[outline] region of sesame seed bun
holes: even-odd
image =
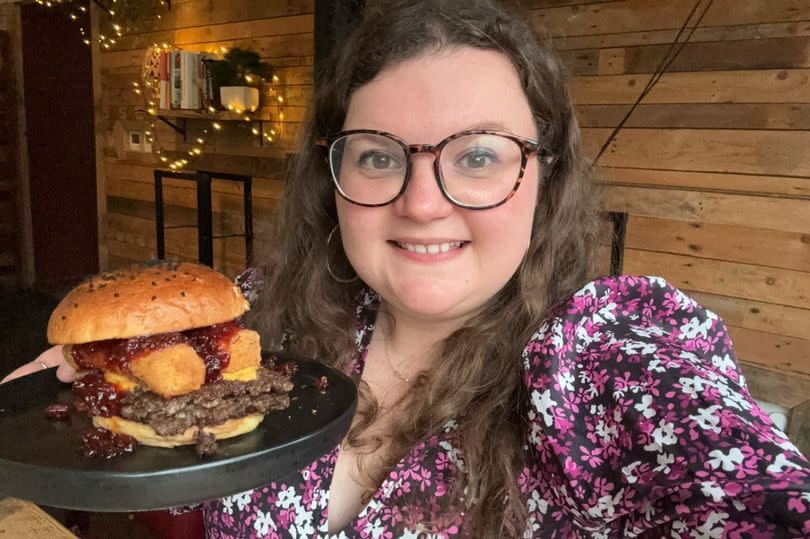
[[[110,339],[121,339],[187,330],[230,321],[244,314],[250,308],[238,287],[225,276],[206,266],[189,263],[163,263],[154,265],[141,265],[96,275],[73,289],[60,303],[51,316],[47,330],[48,341],[53,344],[79,344]]]

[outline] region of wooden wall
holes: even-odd
[[[8,31],[0,30],[0,283],[11,284],[16,281],[18,268],[17,216],[15,199],[19,188],[17,180],[16,151],[17,144],[16,129],[16,96],[10,35]],[[4,26],[0,19],[0,29]]]
[[[247,47],[258,51],[263,59],[275,66],[279,81],[275,88],[285,101],[283,108],[268,105],[267,110],[280,123],[269,125],[281,134],[276,144],[261,146],[246,122],[220,122],[225,129],[213,137],[204,134],[203,129],[211,129],[211,121],[188,120],[186,140],[158,121],[157,137],[163,146],[190,161],[188,168],[253,175],[253,199],[256,252],[261,251],[269,218],[281,193],[284,157],[292,147],[311,92],[313,53],[313,0],[286,0],[282,2],[256,2],[249,0],[202,2],[191,0],[175,0],[169,13],[155,32],[126,34],[109,50],[94,47],[94,71],[98,81],[96,95],[99,183],[102,187],[101,257],[110,268],[156,257],[153,169],[166,166],[153,155],[128,151],[124,143],[127,131],[149,129],[143,98],[133,92],[133,83],[139,80],[146,49],[154,44],[167,44],[187,50],[218,51],[222,48]],[[215,235],[233,234],[243,229],[241,184],[217,180],[213,197]],[[195,223],[196,194],[192,183],[175,180],[166,181],[165,196],[167,226]],[[232,277],[245,267],[244,243],[241,238],[214,239],[215,266]],[[166,232],[167,256],[185,259],[197,259],[196,229],[173,229]],[[202,156],[194,158],[187,155],[199,135],[209,138]],[[276,104],[266,88],[262,99],[267,105]]]
[[[772,402],[791,407],[810,397],[810,0],[715,0],[691,39],[600,160],[606,210],[628,213],[623,272],[662,275],[725,318],[745,371],[755,378],[760,397],[772,392]],[[574,77],[572,87],[587,152],[593,157],[645,86],[696,2],[659,0],[577,1],[530,1],[532,21],[552,34]]]
[[[20,245],[23,240],[23,194],[27,192],[27,183],[20,172],[19,159],[20,120],[24,115],[20,114],[19,101],[21,97],[18,87],[21,73],[19,58],[20,49],[19,8],[14,4],[0,4],[0,284],[12,286],[20,282],[26,282],[23,269],[27,269],[25,256],[21,252]]]
[[[778,387],[773,402],[792,408],[810,394],[810,21],[810,0],[716,0],[686,46],[601,159],[606,209],[629,214],[623,272],[662,275],[723,316],[757,393]],[[177,0],[159,32],[126,36],[110,51],[96,50],[99,176],[103,191],[102,255],[108,255],[108,267],[155,257],[153,171],[157,162],[153,156],[124,151],[125,130],[144,126],[143,102],[132,91],[147,47],[153,43],[167,43],[194,50],[216,50],[220,47],[251,46],[277,67],[286,101],[280,143],[260,148],[243,129],[228,123],[224,136],[189,166],[253,174],[257,238],[260,249],[268,218],[282,190],[283,155],[291,148],[311,92],[313,0],[201,2]],[[572,84],[587,152],[593,155],[642,89],[695,4],[662,0],[523,0],[536,26],[548,29],[575,77]],[[215,186],[215,229],[230,233],[242,229],[239,186],[221,182]],[[195,198],[191,185],[169,182],[166,195],[168,220],[173,224],[193,222]],[[244,264],[242,242],[239,238],[215,241],[216,266],[233,276]],[[193,230],[174,230],[166,235],[169,256],[196,258],[196,242]],[[185,153],[190,146],[169,129],[161,126],[158,137],[168,147]],[[197,122],[195,130],[209,125]]]

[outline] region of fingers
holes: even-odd
[[[71,366],[67,364],[62,353],[62,346],[54,346],[41,354],[34,360],[16,369],[0,381],[2,383],[46,369],[53,367],[58,367],[57,374],[58,379],[64,382],[71,382],[75,377],[75,371]]]
[[[5,383],[14,379],[31,374],[38,371],[43,370],[43,365],[35,361],[24,365],[20,367],[13,371],[0,381],[0,383]]]
[[[57,377],[60,381],[68,383],[74,381],[76,372],[73,367],[66,363],[58,366],[57,373]]]

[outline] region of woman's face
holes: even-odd
[[[359,276],[379,294],[394,317],[405,316],[424,321],[449,322],[463,320],[495,295],[515,272],[527,250],[538,191],[538,159],[530,157],[520,188],[503,206],[485,210],[472,210],[455,207],[442,195],[434,173],[431,153],[414,154],[410,181],[403,195],[390,205],[379,207],[361,207],[336,196],[341,235],[346,255]],[[391,66],[352,94],[343,130],[369,129],[393,133],[411,144],[436,144],[452,134],[471,129],[493,129],[536,140],[537,134],[528,102],[519,82],[518,74],[506,56],[493,51],[464,47],[414,58]]]

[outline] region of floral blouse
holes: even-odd
[[[529,520],[525,537],[562,538],[731,538],[810,537],[810,468],[806,459],[757,405],[747,390],[723,321],[659,277],[604,277],[588,284],[563,304],[537,330],[523,351],[524,382],[531,400],[527,419],[526,446],[527,461],[518,481],[527,500]],[[396,465],[358,516],[336,535],[326,532],[329,491],[339,447],[288,478],[247,492],[203,504],[208,538],[309,537],[355,538],[452,537],[464,535],[464,513],[436,528],[414,523],[431,521],[446,501],[449,483],[465,468],[454,421],[412,448]],[[363,294],[357,310],[357,349],[350,374],[360,377],[376,317],[378,298],[371,292]]]

